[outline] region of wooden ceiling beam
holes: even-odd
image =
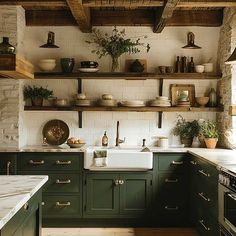
[[[234,0],[182,0],[178,3],[177,7],[191,8],[200,7],[198,8],[210,7],[236,7],[236,1]]]
[[[158,7],[163,6],[164,2],[164,0],[83,0],[83,6],[90,7]]]
[[[31,11],[33,10],[26,10],[26,25],[29,26],[73,26],[77,25],[77,24],[74,18],[69,10],[56,10],[52,11],[48,10],[37,10]]]
[[[167,25],[168,26],[194,26],[213,27],[217,27],[222,25],[223,19],[223,10],[219,9],[221,10],[175,10],[173,14],[171,19],[168,20]]]
[[[80,30],[85,33],[90,32],[91,32],[92,27],[91,24],[90,9],[86,7],[83,6],[82,1],[83,0],[66,0],[67,3],[70,9],[72,14],[74,17],[76,21],[79,26]]]
[[[154,22],[153,32],[156,33],[161,33],[165,26],[167,22],[172,16],[175,9],[179,1],[180,0],[166,0],[165,5],[163,7],[159,8],[156,10],[156,14]]]

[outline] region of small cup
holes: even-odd
[[[159,71],[161,74],[165,74],[166,72],[166,66],[159,66],[158,69],[159,67]]]
[[[174,70],[173,66],[167,66],[166,69],[166,73],[173,73],[174,71]]]
[[[198,73],[203,73],[204,71],[204,66],[202,65],[196,65],[195,67],[195,71]]]

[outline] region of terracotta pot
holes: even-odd
[[[218,141],[218,139],[216,138],[205,138],[204,140],[207,147],[207,148],[212,149],[214,149],[215,148]]]
[[[193,137],[185,138],[187,137],[180,137],[181,143],[184,144],[185,147],[191,147],[193,141]]]
[[[34,98],[36,99],[31,99],[32,105],[33,106],[42,106],[43,104],[43,98]]]

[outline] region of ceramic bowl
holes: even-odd
[[[84,143],[76,143],[78,144],[72,143],[74,144],[70,143],[67,143],[68,146],[70,146],[70,148],[80,148],[84,146],[86,144]]]
[[[51,71],[55,69],[56,65],[56,60],[54,59],[43,59],[39,61],[38,65],[40,69],[40,70],[45,71]]]
[[[202,65],[196,65],[195,68],[195,72],[199,73],[203,73],[204,71],[204,66]]]
[[[112,100],[113,99],[113,95],[109,94],[103,94],[102,97],[103,100]]]
[[[69,102],[68,99],[56,99],[55,104],[57,106],[61,107],[65,107],[69,106]]]
[[[195,99],[197,103],[198,103],[200,107],[205,107],[205,106],[209,101],[209,97],[196,97]]]

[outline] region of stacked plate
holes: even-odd
[[[98,101],[98,105],[101,106],[108,107],[112,107],[117,106],[117,101],[113,99],[108,100],[104,99],[99,99]]]
[[[76,106],[92,106],[93,105],[91,100],[87,99],[77,99],[76,102]]]
[[[156,99],[149,102],[151,103],[149,105],[153,107],[170,107],[171,105],[171,103],[169,99],[167,99],[169,98],[164,96],[158,96],[160,97],[156,97]]]
[[[145,101],[137,100],[132,100],[130,101],[125,101],[121,102],[121,105],[127,107],[144,107],[145,105]]]
[[[190,105],[191,105],[189,100],[183,101],[181,100],[177,102],[176,106],[179,107],[190,107]]]

